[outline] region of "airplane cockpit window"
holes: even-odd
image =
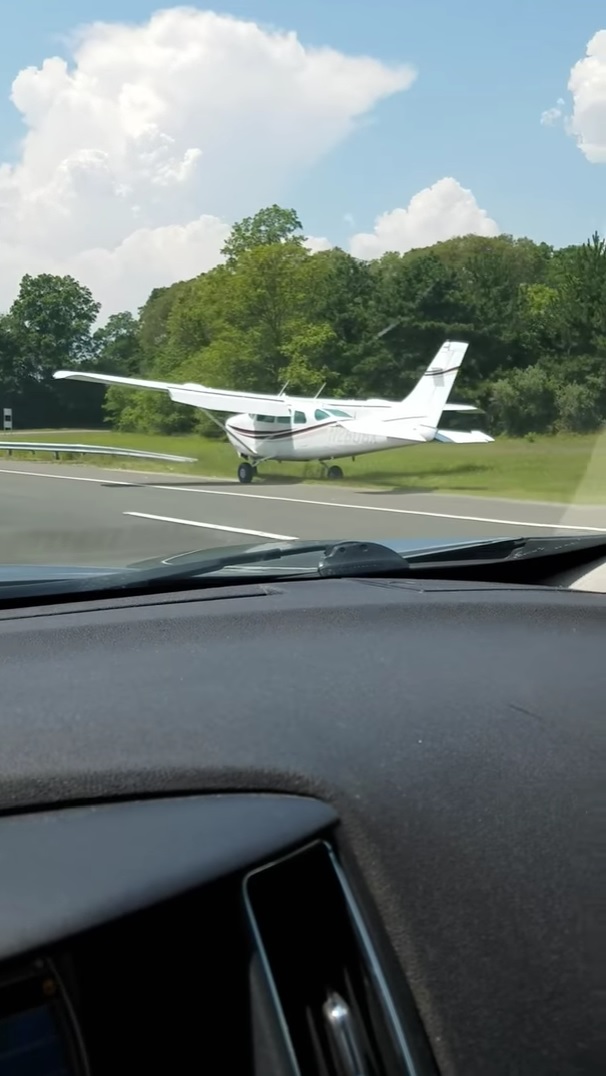
[[[319,421],[321,421],[331,418],[328,412],[324,410],[320,409],[316,409],[314,418]]]
[[[290,425],[291,423],[291,417],[289,416],[278,416],[276,421],[280,424],[286,425]]]
[[[275,416],[256,415],[253,420],[257,423],[274,423],[275,419]]]

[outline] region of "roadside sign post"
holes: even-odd
[[[3,410],[3,431],[13,431],[13,413],[12,408],[8,408],[4,407]]]

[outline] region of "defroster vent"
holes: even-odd
[[[255,940],[290,1057],[292,1072],[300,1076],[415,1076],[415,1069],[397,1013],[361,915],[336,856],[328,844],[319,842],[249,874],[245,882],[245,897]]]

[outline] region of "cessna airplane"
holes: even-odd
[[[447,341],[442,346],[410,394],[399,402],[374,399],[363,401],[262,394],[213,389],[197,384],[180,384],[71,370],[55,372],[54,377],[166,392],[173,401],[202,409],[221,427],[241,459],[237,473],[240,483],[250,483],[256,474],[257,465],[265,461],[320,461],[325,468],[328,479],[340,479],[343,475],[341,468],[327,461],[436,440],[445,443],[487,443],[494,439],[477,430],[465,433],[438,429],[443,411],[475,411],[474,406],[448,403],[448,398],[468,347],[465,342]],[[231,414],[224,424],[213,418],[212,411]]]

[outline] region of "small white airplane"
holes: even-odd
[[[256,474],[257,465],[266,461],[319,461],[325,468],[328,479],[340,479],[343,475],[341,468],[327,461],[437,440],[446,443],[488,443],[494,439],[481,431],[459,432],[438,429],[443,411],[476,411],[474,406],[462,404],[448,404],[448,399],[468,347],[467,343],[447,341],[442,346],[410,394],[399,402],[371,399],[363,401],[292,396],[263,394],[214,389],[192,383],[180,384],[71,370],[54,372],[55,379],[68,379],[166,392],[173,401],[202,409],[221,427],[241,459],[237,473],[240,483],[250,483]],[[232,414],[223,424],[214,418],[213,411]]]

